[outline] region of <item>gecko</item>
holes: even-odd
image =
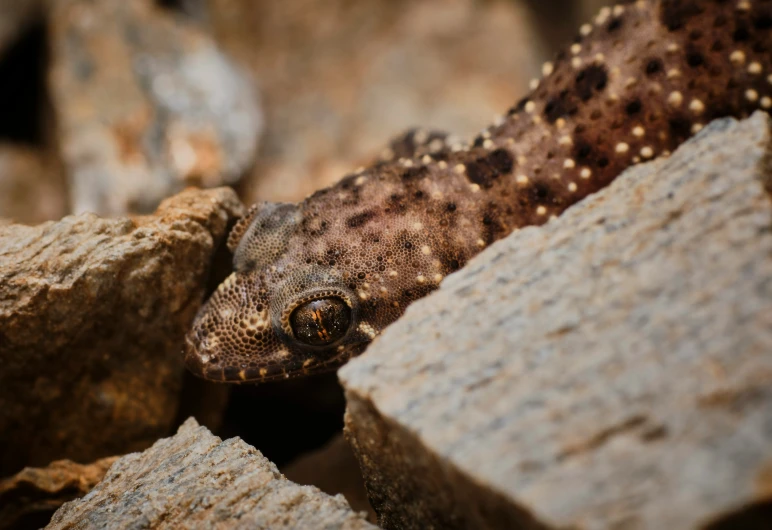
[[[233,228],[226,243],[233,254],[233,272],[200,309],[184,342],[185,365],[196,375],[213,381],[238,383],[269,381],[332,370],[360,353],[413,302],[437,288],[440,282],[493,242],[524,227],[549,222],[574,203],[605,187],[627,167],[666,155],[717,117],[746,117],[756,109],[772,109],[772,0],[638,0],[603,9],[592,22],[582,26],[572,44],[543,66],[541,78],[531,82],[530,92],[487,129],[464,143],[440,133],[417,130],[392,143],[378,162],[348,175],[330,187],[317,191],[298,204],[258,202]]]

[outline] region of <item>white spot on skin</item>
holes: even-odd
[[[571,137],[565,135],[560,137],[559,142],[560,145],[568,146],[573,145],[573,141]]]
[[[427,154],[422,157],[422,163],[426,165],[430,164],[433,160],[431,156]]]
[[[745,92],[745,96],[747,100],[751,102],[755,102],[759,99],[759,95],[757,91],[753,89],[749,89]]]
[[[576,183],[572,182],[571,181],[568,185],[568,189],[570,192],[574,192],[577,191],[578,187]]]
[[[574,160],[572,159],[566,159],[564,162],[563,167],[566,169],[571,169],[575,168],[576,164]]]
[[[367,181],[367,177],[365,176],[360,176],[354,181],[354,185],[356,186],[360,186],[366,182]]]
[[[637,126],[633,128],[632,134],[636,137],[640,138],[644,136],[645,132],[644,128],[640,126]]]
[[[700,132],[704,127],[704,125],[700,123],[696,123],[692,126],[691,130],[692,134],[696,134]]]
[[[428,139],[429,136],[426,130],[418,130],[414,135],[414,142],[419,145],[423,145]]]
[[[676,54],[679,50],[679,46],[675,43],[669,43],[666,48],[667,53],[672,54]]]
[[[489,139],[486,139],[483,143],[483,148],[490,150],[493,149],[494,145],[493,141]]]
[[[546,207],[542,206],[538,206],[536,210],[537,215],[544,216],[542,215],[546,215],[547,211]]]
[[[621,142],[616,145],[615,149],[617,153],[621,154],[626,153],[628,152],[630,148],[628,144],[623,142]]]
[[[672,68],[674,69],[670,69],[665,76],[669,79],[673,79],[677,78],[681,76],[681,71],[676,68]]]
[[[652,148],[648,146],[644,146],[640,151],[641,155],[644,159],[648,159],[653,157],[654,153]]]
[[[472,193],[476,193],[480,191],[480,187],[478,184],[474,183],[472,184],[471,184],[469,188]]]
[[[429,255],[431,254],[431,250],[429,246],[425,245],[423,246],[422,246],[421,250],[424,255]]]
[[[398,272],[396,270],[392,270],[387,274],[391,277],[396,277],[398,276]]]
[[[682,93],[678,91],[675,91],[670,93],[668,97],[668,102],[671,106],[678,107],[682,105],[683,101],[683,97]]]
[[[377,335],[376,331],[370,324],[366,322],[362,322],[357,328],[371,339],[374,339]]]
[[[419,231],[423,229],[423,225],[421,222],[417,222],[412,225],[412,226],[414,230]]]
[[[693,113],[698,114],[702,114],[705,110],[705,106],[703,102],[701,100],[697,99],[693,99],[690,103],[689,108]]]
[[[748,73],[755,75],[757,75],[761,73],[763,69],[762,70],[762,66],[759,62],[753,61],[755,62],[750,63],[748,67]]]
[[[546,77],[552,74],[554,70],[554,66],[553,63],[549,62],[545,62],[542,67],[542,75]]]
[[[529,88],[532,90],[536,90],[539,86],[540,82],[538,79],[532,79],[529,84]]]
[[[529,101],[525,104],[524,109],[527,113],[531,113],[535,112],[536,108],[536,104],[532,101]]]
[[[458,174],[464,174],[466,171],[466,166],[463,164],[457,164],[454,168],[454,172]]]
[[[417,283],[421,284],[425,283],[426,279],[423,275],[418,275],[416,278]]]
[[[572,58],[571,63],[572,67],[576,69],[577,69],[581,68],[583,64],[583,60],[580,57],[576,56]]]
[[[483,248],[486,246],[485,242],[481,239],[477,239],[476,244],[478,247]]]
[[[518,175],[516,178],[516,182],[519,184],[524,185],[528,183],[529,182],[529,178],[527,176],[523,175]]]
[[[430,152],[435,153],[441,151],[444,146],[444,141],[440,139],[433,139],[429,144],[429,148]]]
[[[580,173],[580,177],[584,179],[588,179],[590,178],[592,173],[590,169],[588,168],[583,168]]]
[[[582,50],[581,44],[576,43],[571,46],[570,50],[573,56],[574,55],[578,55]]]
[[[379,289],[379,291],[383,294],[384,294],[388,293],[388,289],[386,287],[382,286]]]
[[[744,52],[740,50],[736,50],[730,54],[730,61],[735,64],[738,65],[744,64],[746,61],[746,56]]]
[[[438,167],[443,170],[447,169],[448,166],[446,161],[443,160],[438,163]]]
[[[761,99],[760,103],[762,108],[767,109],[772,108],[772,99],[766,96]]]
[[[439,283],[442,281],[443,277],[441,274],[435,274],[433,278],[433,279],[435,283]]]
[[[580,34],[585,37],[589,35],[593,31],[593,27],[589,24],[585,24],[580,27]]]

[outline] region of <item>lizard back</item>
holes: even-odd
[[[363,351],[381,330],[401,315],[407,305],[437,288],[441,280],[493,242],[524,226],[543,224],[579,200],[607,185],[628,166],[666,155],[716,117],[745,117],[755,110],[772,108],[772,1],[698,1],[640,1],[602,10],[593,23],[582,26],[574,43],[543,67],[543,79],[533,83],[532,91],[498,121],[466,144],[418,130],[388,148],[385,159],[313,194],[299,204],[257,204],[234,229],[228,241],[234,253],[234,271],[200,311],[186,340],[186,363],[193,372],[210,380],[233,382],[271,380],[332,369]]]

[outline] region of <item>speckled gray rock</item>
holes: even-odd
[[[677,529],[699,528],[744,507],[747,518],[772,502],[772,206],[762,184],[770,185],[768,117],[760,113],[747,121],[718,121],[668,159],[633,168],[608,187],[541,228],[527,228],[493,245],[458,273],[446,278],[438,292],[417,302],[362,355],[340,370],[348,401],[346,427],[364,472],[370,498],[385,528],[486,528]],[[756,528],[747,521],[715,528]]]
[[[144,448],[171,430],[177,412],[183,369],[181,353],[182,339],[200,304],[213,253],[225,236],[228,225],[244,210],[231,188],[203,191],[191,189],[165,201],[153,215],[128,219],[103,219],[88,213],[34,226],[0,225],[0,477],[15,472],[27,465],[40,466],[62,457],[82,462]]]
[[[113,528],[192,529],[196,528],[305,529],[376,529],[360,514],[354,513],[341,495],[331,497],[310,486],[300,486],[284,478],[275,466],[258,451],[238,438],[223,441],[190,418],[173,437],[160,440],[145,452],[127,455],[116,462],[99,485],[83,498],[66,504],[58,510],[47,528],[75,530]]]
[[[75,213],[89,211],[101,214],[145,213],[152,210],[164,198],[195,182],[207,187],[235,183],[253,164],[262,120],[253,86],[242,71],[219,51],[212,39],[197,25],[156,6],[152,0],[105,0],[97,2],[81,0],[58,0],[51,3],[50,24],[52,59],[50,89],[58,119],[59,142],[69,179],[72,208]]]

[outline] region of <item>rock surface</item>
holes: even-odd
[[[772,489],[772,209],[764,184],[772,191],[768,116],[759,113],[747,121],[718,121],[668,159],[632,168],[608,188],[582,202],[542,228],[527,228],[493,245],[442,284],[438,292],[417,302],[362,355],[339,371],[348,398],[347,431],[364,472],[370,498],[384,528],[614,528],[637,529],[685,528],[768,528],[769,517]]]
[[[204,528],[241,528],[276,529],[283,528],[372,529],[376,528],[364,520],[364,515],[353,513],[342,496],[331,497],[312,487],[298,485],[284,478],[275,466],[252,447],[237,438],[223,441],[189,418],[174,437],[160,440],[143,453],[126,455],[113,465],[104,479],[88,496],[64,505],[53,517],[49,529],[125,528],[138,526],[155,529]]]
[[[207,191],[188,190],[164,202],[154,215],[129,219],[101,219],[89,213],[31,227],[19,225],[0,225],[0,432],[0,476],[12,473],[27,465],[44,465],[55,459],[68,458],[82,462],[144,448],[171,429],[178,403],[183,367],[180,353],[183,336],[200,304],[214,249],[225,236],[227,225],[244,210],[231,189],[221,188]]]
[[[87,465],[81,465],[68,460],[55,461],[45,468],[26,468],[14,476],[0,481],[0,529],[40,528],[49,522],[54,512],[64,503],[86,494],[102,479],[110,466],[116,461],[118,457],[109,457]]]
[[[50,90],[58,118],[62,156],[69,176],[72,210],[76,213],[87,211],[103,214],[145,213],[153,210],[160,200],[195,182],[207,187],[235,183],[252,165],[262,121],[253,87],[243,72],[221,53],[201,27],[160,8],[152,0],[122,1],[60,0],[52,3],[50,36],[52,55]]]
[[[538,74],[541,42],[534,33],[522,2],[499,0],[480,2],[472,0],[358,0],[295,0],[287,3],[270,0],[209,0],[212,23],[225,50],[259,77],[267,126],[256,167],[244,188],[243,198],[248,204],[257,200],[297,201],[313,191],[333,183],[359,165],[367,163],[386,146],[390,138],[411,127],[435,128],[463,136],[475,134],[508,108],[526,88],[530,78]]]

